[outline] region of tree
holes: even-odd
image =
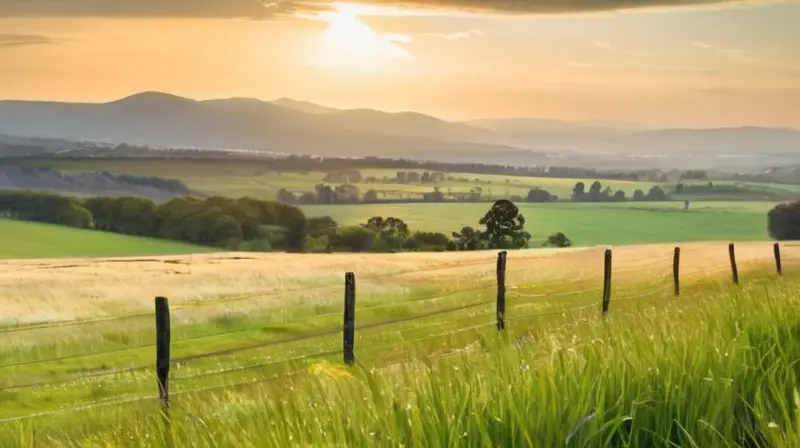
[[[423,200],[430,202],[443,202],[445,198],[443,193],[440,190],[440,186],[435,186],[432,192],[423,194]]]
[[[632,200],[635,201],[645,201],[646,197],[644,193],[641,189],[636,189],[633,196]]]
[[[573,189],[572,198],[573,201],[581,201],[584,199],[585,193],[585,185],[584,183],[579,181],[575,185]]]
[[[335,220],[328,216],[316,217],[308,219],[308,235],[313,238],[317,238],[324,235],[329,236],[334,233],[338,227],[338,224]]]
[[[478,250],[486,247],[486,243],[482,236],[481,232],[477,231],[471,227],[463,227],[460,232],[453,232],[452,235],[455,240],[455,245],[458,250],[469,251]]]
[[[400,219],[392,217],[385,218],[381,217],[372,217],[362,226],[370,230],[381,240],[380,242],[389,250],[396,250],[402,248],[409,235],[408,226]]]
[[[405,248],[411,250],[438,251],[445,251],[449,242],[450,244],[450,239],[445,235],[441,233],[421,232],[415,232],[411,237],[406,240]]]
[[[335,203],[355,203],[359,202],[359,194],[358,189],[355,185],[345,184],[339,186],[335,188]]]
[[[296,202],[296,196],[291,192],[285,189],[280,189],[277,194],[277,200],[281,202],[290,204]]]
[[[567,238],[565,234],[561,232],[557,233],[549,236],[545,244],[547,246],[563,248],[572,246],[572,242]]]
[[[800,240],[800,200],[795,202],[778,205],[768,212],[767,220],[769,233],[772,238],[779,241],[792,240]]]
[[[647,195],[647,199],[651,201],[662,201],[668,198],[667,197],[666,194],[662,188],[656,185],[656,186],[651,187]]]
[[[378,195],[376,191],[372,189],[369,189],[365,194],[364,198],[364,202],[371,203],[377,202],[378,200]]]
[[[536,203],[544,203],[552,201],[552,195],[546,190],[537,187],[530,190],[526,199],[527,202]]]
[[[524,217],[520,214],[518,208],[511,201],[505,200],[499,200],[493,204],[491,208],[479,222],[479,224],[486,226],[486,231],[482,233],[482,238],[488,241],[490,248],[496,248],[517,249],[527,247],[530,239],[530,234],[524,230],[525,221]]]
[[[617,190],[614,194],[612,200],[616,202],[624,202],[626,199],[626,194],[624,190]]]
[[[320,184],[315,186],[315,196],[317,204],[332,204],[336,203],[336,195],[334,191],[329,185]]]
[[[600,202],[602,199],[602,183],[599,181],[594,181],[591,186],[589,192],[589,200],[593,202]]]
[[[329,251],[364,252],[371,250],[376,234],[372,230],[362,226],[348,226],[341,228],[335,233],[329,237]]]

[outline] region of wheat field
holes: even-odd
[[[242,307],[288,306],[296,302],[340,303],[344,272],[355,272],[360,292],[368,294],[394,293],[401,294],[411,288],[432,285],[446,289],[456,289],[494,280],[496,251],[474,252],[379,254],[278,254],[230,253],[145,257],[16,260],[0,261],[0,296],[2,300],[2,320],[6,323],[27,323],[103,317],[151,308],[154,296],[167,296],[173,304],[228,296],[254,294],[253,299],[237,302]],[[603,247],[589,248],[528,250],[509,253],[508,284],[534,285],[538,282],[598,280],[602,278]],[[673,245],[657,244],[613,247],[615,281],[629,281],[671,275]],[[729,262],[727,244],[715,243],[682,243],[681,273],[693,276],[708,271],[726,271]],[[737,261],[742,265],[772,263],[772,244],[761,242],[745,242],[736,244]],[[798,245],[784,245],[783,252],[787,260],[800,256]]]
[[[110,447],[319,446],[745,446],[793,447],[800,438],[800,397],[793,368],[800,358],[800,341],[791,330],[800,324],[797,293],[800,252],[796,244],[783,244],[784,277],[776,277],[771,243],[739,243],[735,246],[742,286],[731,285],[727,243],[681,243],[681,297],[672,295],[672,245],[614,246],[613,291],[609,316],[599,315],[604,247],[508,252],[506,330],[495,329],[495,252],[307,255],[238,253],[136,258],[5,261],[0,264],[0,292],[6,324],[0,331],[0,446]],[[165,416],[157,399],[154,361],[153,296],[169,296],[172,322],[171,407]],[[343,281],[347,270],[357,273],[356,366],[345,368],[341,362]]]

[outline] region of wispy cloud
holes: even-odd
[[[603,41],[594,42],[594,46],[611,52],[630,57],[639,58],[646,58],[650,56],[647,53],[639,52],[620,48],[610,43]]]
[[[60,41],[47,36],[35,34],[0,34],[0,47],[15,47],[33,45],[44,45],[57,43]]]
[[[429,37],[439,38],[452,41],[460,40],[478,36],[483,35],[483,31],[479,29],[473,29],[451,33],[425,33],[421,35]]]
[[[297,13],[332,9],[338,1],[332,0],[0,0],[0,10],[7,17],[199,17],[264,19],[285,16]],[[552,14],[611,11],[652,8],[706,6],[710,5],[731,6],[743,4],[742,0],[503,0],[355,0],[356,3],[377,7],[505,14]],[[749,0],[749,4],[773,4],[776,0]]]
[[[581,61],[569,61],[566,66],[574,69],[585,70],[589,70],[599,72],[626,73],[666,73],[685,74],[708,75],[716,75],[720,73],[719,71],[689,67],[652,66],[636,67],[612,66],[599,65]]]
[[[755,54],[746,50],[735,48],[729,48],[718,46],[704,42],[697,41],[691,45],[697,48],[708,51],[712,51],[720,54],[730,59],[745,62],[754,62],[758,60]]]

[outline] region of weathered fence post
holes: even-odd
[[[673,266],[674,291],[675,296],[680,296],[680,247],[674,247]]]
[[[603,293],[602,312],[604,316],[608,312],[611,295],[611,284],[612,262],[612,251],[610,248],[606,249],[604,259],[604,286]]]
[[[729,243],[729,253],[732,275],[732,280],[735,285],[739,286],[739,280],[738,269],[736,261],[735,252],[735,247],[734,243]]]
[[[344,318],[343,331],[343,345],[344,363],[348,365],[352,365],[355,359],[354,355],[355,313],[355,302],[356,298],[355,281],[355,274],[349,271],[345,276]]]
[[[497,323],[497,327],[498,331],[503,331],[505,328],[505,323],[504,319],[505,313],[505,296],[506,288],[505,284],[506,274],[506,267],[507,251],[502,251],[498,253],[497,260],[497,299],[496,303]]]
[[[168,299],[164,297],[155,297],[155,304],[156,342],[156,370],[158,381],[160,399],[165,407],[169,407],[169,390],[168,386],[170,362],[170,319]]]
[[[774,242],[774,254],[776,265],[777,273],[778,275],[782,275],[782,264],[781,257],[780,244],[776,242],[775,244]]]

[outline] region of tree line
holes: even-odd
[[[484,189],[478,185],[465,193],[455,193],[448,191],[447,196],[439,186],[434,186],[431,192],[423,193],[416,198],[406,197],[399,195],[388,197],[386,192],[382,198],[377,190],[370,189],[362,196],[357,186],[350,184],[335,186],[317,184],[313,192],[295,193],[281,188],[277,194],[277,201],[288,204],[318,204],[393,203],[401,202],[410,203],[441,202],[485,202],[495,199],[484,194]],[[581,181],[576,183],[569,199],[575,202],[615,202],[638,201],[664,201],[669,199],[668,194],[659,186],[653,186],[646,193],[641,189],[636,189],[632,197],[628,197],[624,190],[613,191],[610,187],[603,188],[601,181],[593,181],[587,192],[585,183]],[[514,195],[505,198],[517,202],[542,203],[556,202],[560,200],[559,196],[551,193],[547,190],[536,187],[531,189],[525,197]]]
[[[202,199],[190,197],[179,197],[161,204],[139,197],[102,197],[80,198],[35,192],[1,191],[0,196],[0,217],[48,223],[138,236],[161,238],[208,246],[240,250],[255,248],[266,250],[278,249],[291,251],[302,250],[307,226],[307,220],[301,209],[274,201],[264,201],[247,197],[236,199],[217,197]]]
[[[129,235],[167,239],[229,250],[311,252],[375,252],[473,250],[495,248],[515,249],[529,247],[531,236],[525,229],[525,219],[511,200],[496,201],[478,222],[480,228],[465,227],[449,236],[442,233],[414,232],[399,218],[377,216],[358,226],[341,226],[330,217],[307,218],[299,208],[274,201],[265,201],[247,197],[239,198],[213,197],[202,199],[181,196],[160,205],[141,197],[102,197],[80,198],[25,191],[0,191],[0,217],[40,222]],[[541,245],[569,245],[569,240],[556,235]]]
[[[123,174],[116,175],[105,171],[65,173],[56,169],[34,166],[5,164],[0,166],[0,188],[24,189],[50,191],[65,191],[84,194],[103,194],[107,192],[153,196],[161,198],[180,195],[186,195],[192,193],[182,180],[175,179],[168,179],[152,176],[142,176]]]

